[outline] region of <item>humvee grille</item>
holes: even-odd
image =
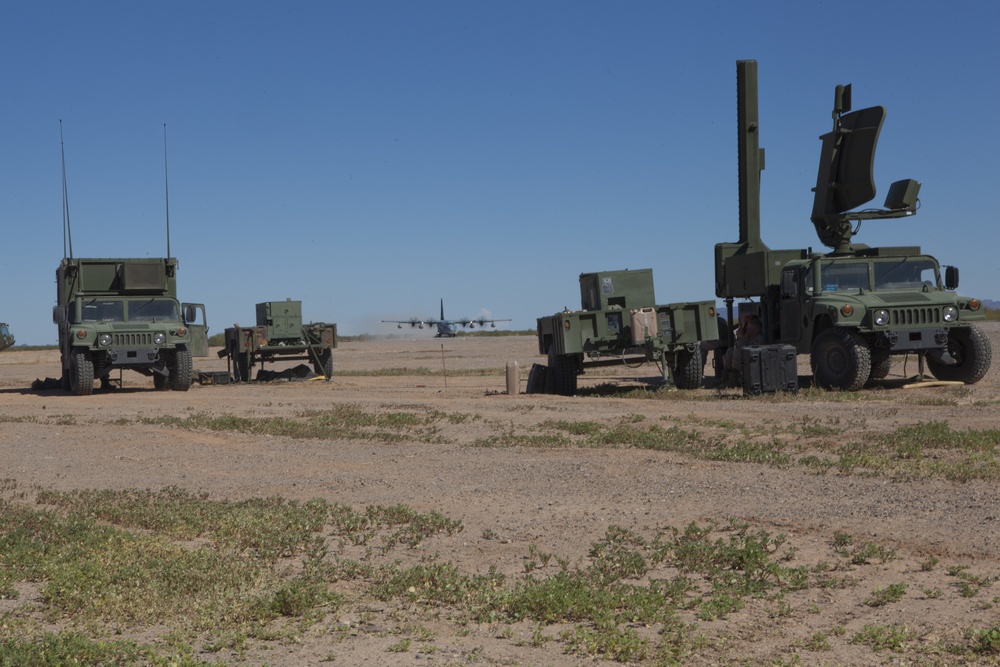
[[[942,320],[941,308],[935,307],[911,307],[909,308],[900,308],[890,309],[890,321],[892,325],[901,326],[914,325],[939,324]]]
[[[153,345],[153,335],[150,333],[114,333],[113,345],[117,347],[149,346]]]

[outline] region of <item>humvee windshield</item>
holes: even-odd
[[[884,258],[880,259],[841,259],[837,258],[824,260],[820,263],[821,287],[822,291],[851,291],[868,290],[883,291],[896,290],[933,289],[938,287],[938,271],[936,263],[927,257]],[[807,291],[811,291],[813,268],[809,269],[806,278]]]
[[[891,260],[881,260],[873,262],[875,285],[875,290],[907,290],[938,287],[938,270],[935,262],[928,258],[915,257]]]
[[[176,302],[170,299],[143,299],[131,300],[108,298],[95,298],[82,302],[82,322],[116,322],[129,321],[144,322],[167,321],[179,321],[179,316]]]

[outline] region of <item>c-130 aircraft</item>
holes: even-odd
[[[440,319],[428,319],[424,320],[414,319],[400,321],[394,320],[380,320],[385,323],[397,323],[397,328],[402,329],[404,324],[409,324],[411,328],[437,327],[436,337],[456,337],[459,327],[474,329],[477,325],[484,329],[487,324],[494,328],[497,322],[510,322],[510,319],[494,319],[482,318],[451,320],[446,320],[444,316],[443,297],[440,303]]]

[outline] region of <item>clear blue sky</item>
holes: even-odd
[[[916,244],[962,270],[962,294],[1000,299],[997,216],[1000,92],[1000,2],[954,2],[496,2],[407,0],[396,2],[5,2],[0,7],[0,225],[0,315],[22,344],[53,343],[54,271],[63,253],[59,119],[63,119],[75,256],[161,256],[164,252],[163,123],[167,123],[172,254],[180,259],[180,297],[206,303],[212,331],[253,321],[255,302],[300,298],[306,319],[337,322],[343,334],[395,332],[378,319],[435,316],[442,296],[448,316],[514,318],[514,328],[532,328],[536,318],[579,303],[579,272],[652,267],[658,303],[714,298],[713,245],[738,237],[735,95],[735,60],[759,60],[761,143],[768,153],[762,195],[763,240],[773,248],[820,246],[809,220],[821,135],[829,130],[834,85],[854,83],[854,108],[882,104],[888,109],[875,166],[879,205],[892,180],[920,179],[922,207],[915,219],[866,223],[858,240],[873,245]]]

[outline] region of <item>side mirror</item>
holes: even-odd
[[[185,305],[183,309],[183,318],[185,323],[190,323],[195,321],[197,317],[196,309],[190,305]]]
[[[958,267],[952,266],[945,266],[945,288],[949,290],[954,290],[958,288],[959,282],[959,271]]]
[[[57,324],[61,324],[67,321],[67,306],[53,306],[52,317],[53,323]]]

